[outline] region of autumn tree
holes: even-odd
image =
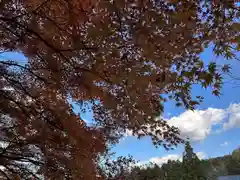
[[[228,57],[232,55],[231,48],[233,43],[238,43],[238,23],[234,23],[238,15],[238,7],[231,1],[216,3],[205,1],[188,1],[184,2],[178,1],[135,1],[131,2],[117,1],[43,1],[28,1],[18,6],[12,6],[16,1],[5,1],[1,3],[2,9],[1,19],[3,38],[2,43],[5,50],[20,50],[28,57],[29,65],[33,68],[38,69],[38,73],[44,75],[55,82],[56,88],[62,89],[77,101],[92,101],[95,118],[99,126],[104,126],[106,131],[113,128],[116,133],[116,128],[123,132],[127,127],[137,133],[139,129],[159,143],[156,133],[170,144],[177,144],[180,140],[176,137],[177,130],[169,126],[163,121],[155,121],[155,116],[162,111],[165,99],[160,94],[166,94],[177,101],[177,106],[182,104],[191,109],[203,98],[198,96],[199,101],[191,98],[191,85],[197,83],[205,87],[212,86],[214,95],[219,95],[219,90],[221,86],[221,76],[214,63],[204,65],[203,61],[199,58],[199,54],[203,51],[202,47],[214,42],[216,54],[222,54]],[[145,123],[153,127],[159,126],[167,132],[159,131],[152,135],[146,131]],[[17,34],[10,30],[16,28]],[[101,103],[95,104],[97,99]],[[166,42],[163,47],[162,42]]]
[[[0,141],[2,145],[0,151],[1,172],[5,179],[11,179],[16,176],[22,179],[42,179],[43,176],[46,179],[96,179],[96,160],[98,156],[104,149],[104,139],[102,139],[99,131],[86,127],[85,123],[77,116],[73,112],[67,101],[67,98],[63,96],[55,90],[46,88],[44,80],[40,81],[37,76],[33,75],[26,66],[25,72],[19,68],[17,64],[9,61],[3,61],[1,68],[1,127],[1,132]]]
[[[88,174],[94,178],[94,163],[106,144],[116,143],[126,130],[130,130],[139,137],[149,135],[156,146],[163,145],[167,149],[182,142],[177,128],[169,126],[165,120],[155,120],[163,111],[165,101],[171,99],[176,100],[176,105],[192,109],[203,100],[202,96],[192,97],[191,88],[193,84],[198,84],[205,88],[212,87],[214,95],[220,95],[220,90],[222,83],[221,71],[214,62],[207,63],[200,58],[200,53],[211,43],[214,47],[213,51],[217,55],[222,55],[227,58],[233,58],[239,49],[239,7],[232,0],[222,1],[189,0],[185,1],[176,0],[172,1],[138,0],[129,1],[117,0],[27,0],[23,1],[13,0],[0,1],[0,51],[15,51],[23,53],[27,58],[28,62],[24,65],[20,65],[18,61],[0,61],[1,75],[1,121],[7,132],[1,139],[7,139],[8,144],[17,144],[15,136],[22,137],[23,144],[32,148],[36,145],[43,158],[37,162],[44,162],[45,171],[51,171],[44,174],[42,168],[39,174],[49,176],[57,176],[51,168],[57,169],[63,178],[82,179],[89,179]],[[84,111],[91,107],[94,114],[95,126],[87,127],[72,110],[68,98],[79,103]],[[12,168],[5,177],[10,178],[8,174],[25,174]],[[86,162],[79,159],[87,152]],[[70,153],[59,153],[63,142],[63,152]],[[64,159],[56,158],[60,155],[64,154]],[[228,71],[230,67],[224,66],[223,70]],[[5,91],[8,86],[15,90]],[[21,167],[24,159],[20,157]],[[25,166],[26,171],[33,169]],[[5,125],[7,121],[11,121],[10,125]],[[85,162],[90,165],[83,168]],[[66,157],[71,154],[71,161]],[[17,164],[7,159],[8,163]],[[38,142],[42,138],[43,145]]]

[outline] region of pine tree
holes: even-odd
[[[184,172],[181,178],[183,179],[181,180],[205,180],[208,178],[206,178],[203,170],[201,166],[201,162],[199,158],[197,156],[193,151],[193,148],[191,146],[189,141],[187,141],[185,145],[185,151],[183,157],[183,165],[182,163],[183,168],[183,172]]]
[[[236,175],[240,174],[240,148],[235,149],[232,153],[231,156],[232,157],[228,160],[227,167],[227,173],[230,175]]]

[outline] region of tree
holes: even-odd
[[[231,157],[227,163],[227,171],[228,175],[239,175],[240,173],[240,148],[235,149],[232,153],[231,156]]]
[[[130,175],[128,179],[139,180],[149,180],[153,179],[160,180],[178,180],[193,179],[198,179],[217,180],[219,176],[235,175],[239,175],[238,166],[240,162],[236,161],[238,155],[239,149],[234,150],[231,155],[225,155],[221,157],[217,157],[208,159],[199,160],[191,147],[189,142],[187,142],[185,148],[184,157],[184,161],[182,162],[178,160],[176,161],[169,160],[169,161],[161,166],[151,164],[147,166],[137,166],[131,169]]]
[[[183,157],[183,164],[182,162],[183,168],[183,174],[182,179],[185,180],[191,179],[194,180],[206,180],[207,178],[206,174],[204,174],[204,172],[201,166],[201,163],[199,159],[195,153],[194,154],[193,149],[188,141],[187,141],[185,145],[185,151]]]
[[[170,160],[165,164],[163,164],[162,168],[165,173],[165,179],[163,180],[173,180],[180,179],[182,175],[183,171],[182,164],[179,160],[175,161]]]
[[[47,176],[57,176],[52,169],[60,170],[63,178],[73,179],[84,178],[89,179],[88,174],[95,178],[95,163],[105,147],[112,143],[116,143],[126,130],[132,130],[136,136],[151,136],[155,146],[162,145],[167,149],[182,142],[177,128],[169,126],[164,120],[156,120],[156,116],[162,113],[165,101],[169,99],[175,99],[177,106],[183,105],[187,108],[192,109],[203,100],[202,96],[192,97],[191,88],[193,84],[198,84],[204,87],[213,87],[213,94],[219,95],[222,82],[221,71],[213,62],[206,64],[198,57],[206,46],[213,43],[215,55],[223,55],[227,58],[234,57],[239,44],[239,7],[232,1],[223,1],[219,2],[190,0],[186,1],[150,1],[94,0],[57,0],[28,0],[22,1],[6,0],[0,2],[0,51],[15,51],[23,53],[28,59],[27,63],[23,65],[16,61],[0,61],[1,75],[1,123],[6,125],[6,117],[11,120],[10,126],[4,126],[6,134],[2,136],[2,140],[7,139],[9,145],[15,142],[15,136],[21,137],[25,148],[29,146],[32,151],[37,152],[32,146],[37,146],[43,160],[38,160],[45,169],[52,172],[47,172]],[[95,127],[87,127],[73,111],[68,101],[69,97],[83,106],[81,110],[86,111],[88,103],[94,112]],[[16,167],[13,172],[4,171],[6,179],[13,174],[21,174],[22,178],[27,179],[20,170],[16,172]],[[88,160],[79,162],[80,154],[87,153]],[[65,154],[63,160],[59,157],[62,141]],[[14,87],[14,91],[5,91],[9,85],[11,81],[10,87]],[[90,163],[89,167],[81,169],[83,163]],[[21,164],[28,155],[23,153],[24,157],[19,160]],[[45,142],[46,147],[39,142],[40,138]],[[50,140],[52,136],[57,139],[56,143]],[[26,171],[30,171],[31,167],[25,167]],[[71,164],[68,159],[70,152],[71,156]],[[40,175],[45,174],[41,168]],[[38,133],[35,137],[32,132]],[[48,132],[51,136],[45,137]],[[168,99],[162,97],[169,95]],[[17,164],[8,160],[12,164]]]
[[[150,163],[146,165],[140,165],[142,166],[137,165],[131,169],[131,170],[127,178],[125,179],[130,180],[146,180],[150,179],[154,180],[158,180],[164,176],[164,172],[161,167],[156,164]]]
[[[1,172],[5,179],[11,179],[16,176],[22,179],[41,179],[41,177],[48,179],[75,179],[82,177],[89,179],[95,179],[96,161],[99,153],[103,152],[105,144],[100,134],[97,130],[86,127],[85,123],[77,116],[73,112],[67,101],[66,97],[62,97],[53,89],[47,88],[43,81],[38,81],[37,77],[26,70],[13,68],[18,65],[8,61],[3,61],[1,68],[2,70],[0,74],[1,80],[1,132],[0,141],[2,145],[0,153],[1,167]]]
[[[136,162],[133,158],[132,156],[124,157],[123,156],[117,157],[114,161],[112,155],[115,153],[109,154],[111,153],[106,153],[104,157],[100,160],[102,160],[99,164],[99,173],[104,179],[109,180],[121,180],[133,179],[132,172],[136,164]]]
[[[38,1],[30,0],[19,6],[12,6],[16,1],[7,1],[1,2],[2,12],[1,18],[3,38],[3,49],[8,50],[21,50],[28,58],[30,66],[47,76],[56,83],[57,88],[63,88],[75,101],[83,101],[98,100],[102,103],[93,106],[95,118],[99,125],[115,128],[117,126],[119,130],[131,129],[137,133],[140,128],[145,134],[151,135],[156,144],[161,143],[155,135],[146,132],[144,124],[148,124],[153,127],[159,126],[166,129],[168,133],[156,132],[160,136],[166,136],[162,139],[167,140],[167,145],[181,142],[176,135],[177,130],[168,126],[162,121],[155,121],[155,117],[163,108],[164,98],[158,95],[167,94],[177,101],[177,105],[182,104],[192,109],[199,101],[191,98],[191,85],[197,83],[205,87],[212,86],[214,94],[218,95],[221,84],[221,77],[214,63],[205,66],[199,56],[202,49],[202,43],[206,46],[213,42],[216,54],[232,55],[230,48],[233,43],[238,43],[238,24],[232,21],[239,17],[238,8],[232,1],[217,3],[190,0],[184,3],[180,1],[162,1],[158,2],[152,1],[142,1],[124,2],[119,0],[115,1],[78,1],[72,0],[67,2],[63,0],[57,1]],[[12,29],[16,29],[18,33],[13,33]],[[161,42],[167,42],[163,47]],[[202,97],[197,97],[201,101]]]

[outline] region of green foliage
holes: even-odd
[[[185,151],[183,156],[182,171],[182,180],[190,180],[188,179],[195,180],[206,180],[206,173],[205,175],[201,165],[201,162],[197,156],[193,151],[193,149],[188,141],[187,141],[185,145]]]
[[[130,169],[131,170],[133,165],[136,163],[132,156],[124,157],[122,156],[118,157],[114,160],[110,159],[112,158],[112,155],[108,154],[107,153],[103,160],[105,162],[100,163],[99,172],[104,179],[109,180],[123,178],[125,179],[129,177],[130,173]]]
[[[232,152],[231,159],[230,157],[227,167],[229,175],[230,174],[240,174],[240,150],[239,148],[235,150]]]
[[[162,168],[164,172],[165,176],[164,178],[167,180],[172,180],[179,179],[182,175],[182,165],[180,161],[179,160],[177,161],[173,161],[169,160],[167,164],[163,164]]]
[[[234,175],[240,175],[240,150],[238,149],[234,150],[232,154],[214,158],[200,160],[194,152],[189,142],[186,142],[185,149],[182,162],[178,161],[180,160],[174,161],[170,160],[166,163],[161,166],[156,165],[152,165],[145,167],[140,167],[138,166],[132,169],[130,173],[128,173],[126,180],[217,180],[217,177],[221,176]]]

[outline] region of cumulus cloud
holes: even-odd
[[[169,124],[179,128],[179,129],[181,133],[181,137],[185,139],[188,138],[192,141],[199,141],[203,140],[211,133],[212,133],[213,128],[215,125],[219,125],[221,127],[215,131],[220,132],[228,130],[234,128],[239,128],[240,126],[240,104],[230,104],[228,108],[225,109],[209,108],[205,110],[196,110],[194,111],[188,110],[184,112],[178,116],[173,117],[169,119],[166,119]]]
[[[163,164],[168,162],[168,160],[176,160],[174,161],[178,160],[180,161],[182,160],[182,156],[177,154],[169,154],[171,155],[167,155],[162,157],[153,157],[146,161],[141,161],[138,163],[136,164],[140,166],[149,164],[150,163],[156,164],[160,166],[164,165]]]
[[[223,129],[226,130],[236,127],[238,127],[239,129],[240,125],[240,104],[231,104],[226,110],[226,111],[228,115],[228,121],[226,121],[223,125]]]
[[[177,160],[182,161],[182,155],[176,154],[171,154],[161,157],[155,157],[151,158],[147,161],[142,161],[137,164],[140,165],[144,165],[150,163],[156,164],[160,166],[164,165],[163,164],[168,162],[168,160],[172,160],[177,161]],[[206,156],[207,155],[203,152],[197,152],[196,155],[197,155],[199,159],[204,159]]]
[[[155,164],[155,163],[159,165],[161,165],[168,162],[168,160],[176,160],[174,161],[178,160],[181,161],[182,157],[180,155],[176,154],[171,154],[166,156],[160,157],[154,157],[149,160],[151,162]]]
[[[205,110],[197,110],[193,111],[189,110],[184,112],[178,116],[172,118],[166,121],[169,123],[169,124],[179,128],[182,138],[189,138],[193,141],[197,141],[205,139],[210,133],[212,129],[213,125],[215,125],[219,123],[225,119],[226,118],[226,114],[224,109],[219,109],[209,108]]]
[[[183,139],[189,138],[192,141],[200,141],[205,139],[211,133],[213,133],[213,127],[219,124],[219,128],[216,130],[215,128],[215,133],[220,133],[220,132],[228,130],[232,128],[240,127],[240,104],[230,104],[226,109],[210,108],[203,110],[196,110],[194,111],[188,110],[177,116],[176,116],[169,118],[165,118],[168,124],[179,128],[181,134],[180,134]],[[126,133],[126,136],[131,136],[132,132],[128,130]],[[150,127],[148,131],[151,131]]]

